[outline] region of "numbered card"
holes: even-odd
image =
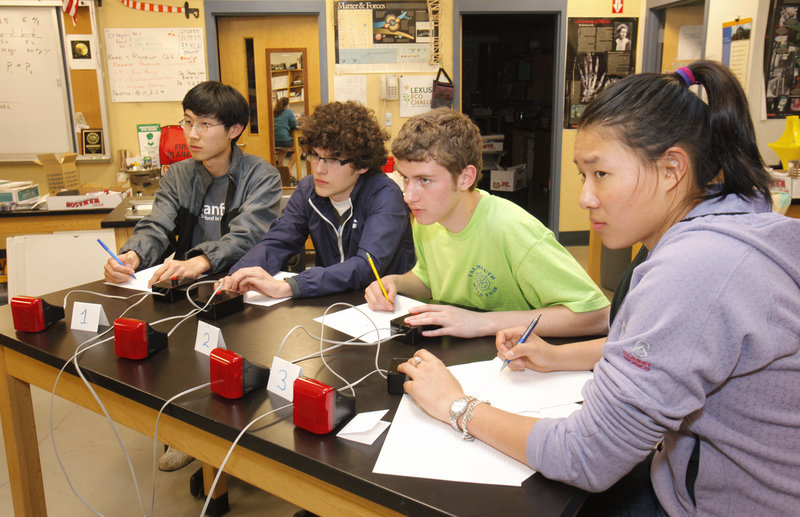
[[[276,356],[275,356],[271,367],[267,390],[289,401],[293,401],[293,385],[296,378],[302,376],[302,369],[298,366]]]
[[[109,326],[109,322],[102,305],[98,304],[79,302],[74,302],[72,313],[71,329],[76,330],[80,330],[93,332],[97,332],[99,325]]]
[[[212,350],[218,348],[227,349],[220,329],[201,320],[198,320],[198,324],[196,340],[194,349],[197,351],[209,356]]]

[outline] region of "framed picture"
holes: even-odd
[[[88,35],[66,35],[68,46],[67,53],[68,61],[70,69],[96,69],[94,51],[91,37]]]
[[[104,154],[104,150],[102,129],[82,129],[81,134],[81,139],[83,150],[83,154],[86,155]]]

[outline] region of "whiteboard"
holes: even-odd
[[[136,102],[181,101],[188,90],[197,84],[206,80],[205,52],[202,28],[158,28],[124,29],[105,29],[105,46],[112,102]]]
[[[29,160],[35,154],[46,152],[62,153],[75,150],[71,126],[71,116],[57,9],[51,6],[0,6],[0,86],[0,152],[4,160]]]

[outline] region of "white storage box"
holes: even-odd
[[[47,206],[48,210],[74,210],[104,208],[113,208],[121,203],[123,195],[119,192],[103,192],[99,193],[93,193],[84,195],[64,196],[51,196],[47,198]]]
[[[504,170],[490,170],[490,189],[496,191],[503,191],[512,192],[526,187],[526,164],[519,164]]]

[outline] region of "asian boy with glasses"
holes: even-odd
[[[253,290],[271,297],[312,297],[365,288],[375,278],[366,257],[369,253],[380,275],[404,273],[412,268],[415,261],[409,213],[398,185],[380,170],[387,157],[385,143],[389,137],[379,126],[372,111],[357,103],[350,101],[345,103],[335,102],[318,106],[311,115],[301,120],[302,142],[312,174],[300,180],[283,213],[271,226],[264,238],[235,264],[222,282],[224,288],[242,292]],[[288,259],[302,250],[309,235],[314,246],[316,266],[284,280],[274,278],[275,273],[286,269]]]
[[[173,164],[162,178],[153,205],[152,213],[138,222],[131,237],[121,248],[119,256],[125,267],[110,258],[105,266],[105,280],[118,283],[124,282],[137,270],[154,266],[162,262],[174,252],[174,258],[160,266],[149,280],[150,285],[175,275],[194,278],[203,274],[225,271],[261,238],[278,214],[282,192],[280,175],[276,168],[257,156],[243,153],[235,144],[249,122],[249,106],[244,97],[234,88],[215,81],[207,81],[194,86],[183,99],[184,117],[179,123],[183,129],[191,158]]]

